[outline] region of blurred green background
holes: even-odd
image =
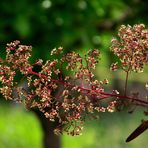
[[[101,50],[102,56],[96,72],[97,77],[101,79],[107,78],[114,83],[109,87],[122,89],[122,84],[123,77],[119,78],[122,74],[121,72],[115,73],[110,73],[109,68],[111,62],[115,59],[109,49],[111,38],[116,35],[118,29],[121,24],[128,24],[132,25],[136,23],[143,23],[147,26],[148,22],[147,11],[148,4],[146,0],[118,0],[114,1],[108,0],[10,0],[1,0],[0,5],[0,56],[5,57],[5,47],[7,43],[17,39],[21,41],[22,44],[31,45],[33,46],[33,56],[31,60],[34,61],[39,58],[46,60],[50,58],[49,51],[53,48],[63,46],[66,52],[74,50],[82,53],[87,51],[88,49],[97,48]],[[119,148],[134,148],[145,147],[147,144],[148,135],[145,133],[129,144],[124,143],[126,138],[139,124],[142,117],[142,111],[138,111],[131,115],[130,115],[125,112],[102,115],[100,115],[100,119],[96,121],[87,122],[82,136],[74,137],[67,136],[65,135],[61,137],[62,140],[61,144],[63,148],[106,148],[110,147]],[[34,113],[26,111],[23,106],[18,105],[6,102],[1,98],[0,107],[0,148],[15,148],[19,147],[24,148],[42,148],[42,142],[43,132],[39,121],[34,114]],[[139,83],[145,82],[148,70],[142,76],[135,74],[130,77],[130,87],[137,86],[135,89],[144,89]]]
[[[61,136],[61,147],[64,148],[111,148],[109,147],[118,148],[147,148],[147,140],[148,136],[146,132],[136,139],[129,143],[125,143],[126,138],[140,123],[142,116],[142,112],[138,110],[131,115],[125,112],[115,113],[104,113],[100,115],[100,119],[98,120],[87,121],[84,127],[84,130],[82,135],[74,137],[65,135]],[[43,133],[40,125],[35,115],[31,112],[26,111],[23,107],[19,106],[9,105],[0,104],[0,148],[42,148],[42,139]]]

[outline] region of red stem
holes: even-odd
[[[125,95],[121,95],[109,93],[96,90],[92,90],[87,88],[81,87],[79,85],[78,89],[82,90],[80,91],[85,91],[93,93],[94,95],[101,94],[103,98],[99,98],[101,99],[105,99],[111,97],[113,97],[123,99],[127,99],[138,102],[144,104],[148,105],[148,101],[146,101],[138,99],[133,98]],[[76,86],[74,85],[70,83],[69,83],[59,80],[52,79],[51,81],[59,83],[65,86],[72,87]],[[48,80],[47,76],[42,74],[40,74],[36,72],[32,71],[32,69],[29,69],[29,73],[35,75],[39,77],[41,77],[46,80]]]

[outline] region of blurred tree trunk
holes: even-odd
[[[37,116],[41,124],[43,132],[43,148],[61,148],[61,141],[60,137],[54,134],[54,132],[53,132],[58,123],[59,122],[51,122],[46,118],[45,117],[41,112],[37,110],[33,110]]]

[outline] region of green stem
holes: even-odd
[[[127,91],[127,85],[128,81],[129,71],[126,71],[126,77],[124,90],[124,94],[126,97]]]

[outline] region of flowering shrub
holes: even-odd
[[[0,58],[0,94],[2,94],[6,100],[13,100],[19,103],[24,103],[28,109],[34,108],[38,109],[51,121],[58,121],[59,125],[55,130],[56,135],[65,132],[71,135],[80,135],[85,119],[89,116],[94,118],[97,112],[112,112],[124,105],[137,105],[145,108],[145,113],[147,112],[148,106],[148,101],[137,96],[139,95],[127,94],[127,89],[128,75],[132,72],[143,72],[144,66],[148,64],[148,31],[143,24],[131,26],[121,26],[118,33],[118,38],[112,39],[111,46],[111,50],[119,59],[119,61],[111,65],[111,70],[115,71],[120,68],[125,72],[126,76],[124,92],[123,96],[116,90],[112,90],[108,93],[103,87],[108,84],[107,78],[102,81],[96,79],[93,73],[97,63],[99,62],[100,51],[96,49],[88,51],[84,57],[75,52],[71,52],[63,55],[63,47],[56,48],[51,51],[51,60],[44,62],[41,58],[31,65],[29,59],[31,56],[31,46],[21,45],[19,41],[15,41],[7,44],[6,51],[6,58],[4,59]],[[27,88],[20,84],[20,80],[16,79],[20,74],[23,82],[25,79],[28,83]],[[54,58],[54,55],[59,55],[60,60]],[[35,70],[35,66],[39,66],[40,71]],[[62,73],[67,70],[67,75]],[[148,87],[147,83],[145,87]]]

